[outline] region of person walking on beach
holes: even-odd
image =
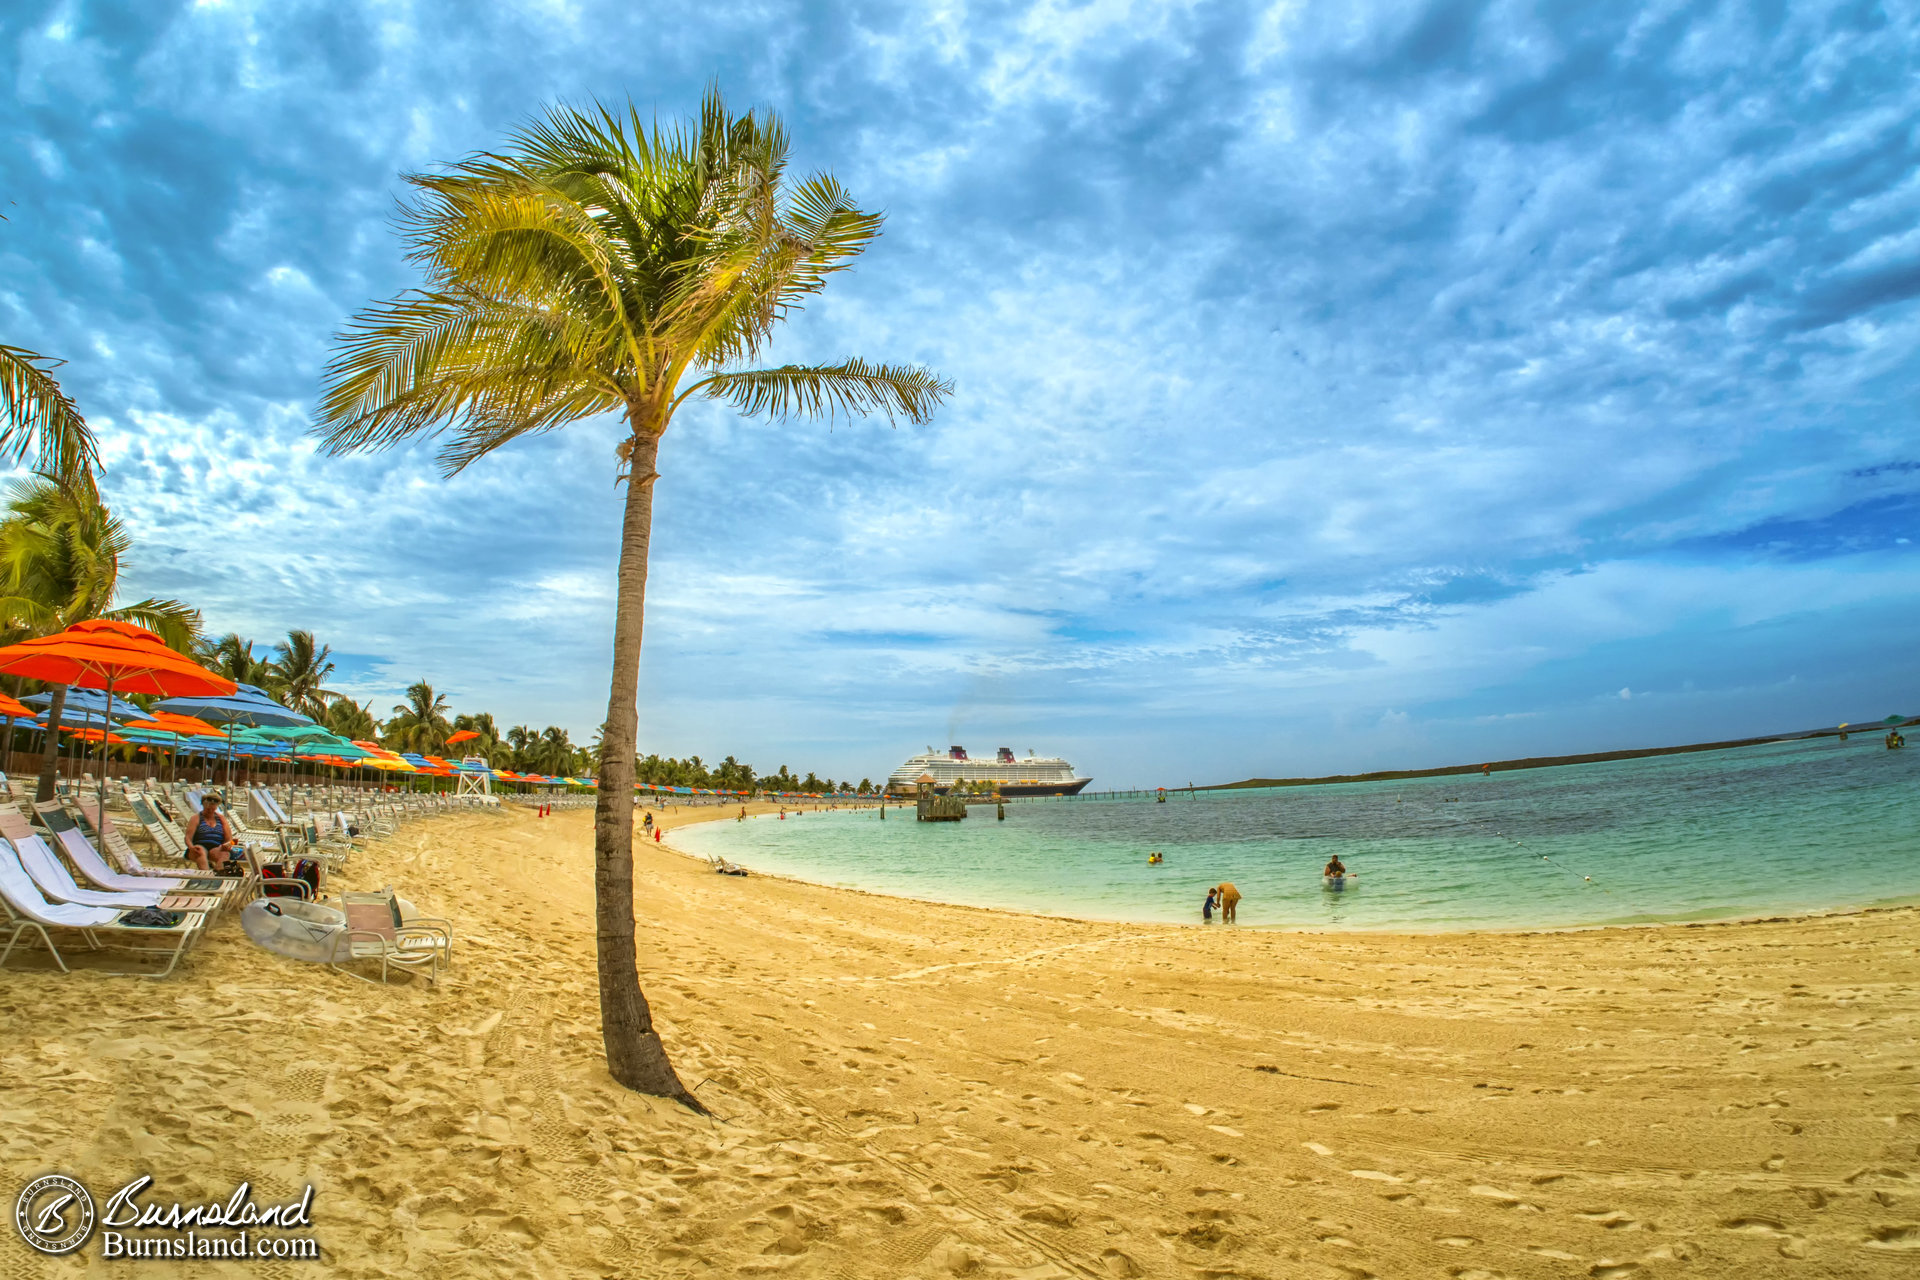
[[[643,831],[650,832],[654,826],[654,819],[651,811],[647,811],[644,818],[643,827]]]
[[[1214,909],[1218,893],[1217,888],[1209,888],[1206,898],[1203,904],[1203,922],[1211,924]]]
[[[1231,882],[1223,882],[1217,889],[1224,923],[1235,923],[1237,916],[1237,905],[1242,895]]]

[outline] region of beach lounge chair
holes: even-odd
[[[109,866],[68,813],[56,802],[35,805],[36,815],[67,858],[87,879],[104,888],[123,891],[147,891],[163,884],[175,892],[197,892],[204,888],[205,894],[217,896],[244,893],[244,887],[232,888],[232,882],[220,877],[136,877],[118,872]],[[0,806],[0,836],[19,844],[25,838],[39,838],[22,816],[9,806]]]
[[[162,813],[151,794],[129,796],[129,803],[133,816],[163,856],[184,858],[186,854],[185,838],[178,826]]]
[[[150,906],[175,911],[213,911],[219,904],[219,897],[179,894],[151,884],[132,890],[81,887],[65,865],[36,834],[23,839],[7,838],[23,868],[50,902],[129,910]]]
[[[452,946],[451,925],[447,920],[407,914],[403,904],[390,889],[380,892],[352,892],[340,894],[340,907],[346,918],[346,928],[335,951],[335,968],[353,961],[380,959],[382,983],[387,979],[389,965],[425,975],[429,982],[436,982],[441,968],[450,966]]]
[[[146,867],[131,844],[117,828],[110,814],[99,814],[96,799],[87,799],[73,809],[82,830],[117,870],[135,877],[154,877],[183,882],[187,892],[225,895],[238,886],[231,878],[198,875],[196,867],[186,871]]]
[[[255,787],[248,790],[247,818],[250,823],[263,827],[275,827],[286,824],[291,821],[265,788]]]
[[[0,905],[5,911],[5,923],[13,925],[6,946],[0,953],[0,967],[4,965],[24,933],[38,933],[62,972],[70,971],[49,930],[77,931],[89,949],[103,949],[108,939],[116,949],[165,957],[165,966],[154,974],[141,969],[107,971],[163,978],[172,972],[189,945],[203,933],[207,916],[199,912],[183,912],[178,922],[168,927],[140,927],[123,924],[130,912],[120,909],[49,902],[23,867],[12,845],[0,840]]]

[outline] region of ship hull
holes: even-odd
[[[1008,797],[1069,796],[1077,794],[1090,783],[1091,778],[1081,778],[1068,783],[1001,784],[996,789],[999,794]]]

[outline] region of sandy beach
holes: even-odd
[[[1915,910],[1740,924],[1570,933],[1365,936],[1085,923],[899,900],[761,877],[721,878],[664,845],[636,851],[642,975],[681,1074],[716,1114],[712,1120],[619,1090],[601,1068],[592,953],[590,814],[476,814],[416,823],[355,855],[342,887],[396,886],[458,927],[454,969],[442,987],[368,985],[254,950],[230,920],[167,982],[10,970],[0,977],[6,1186],[54,1169],[106,1186],[151,1171],[169,1198],[212,1194],[248,1178],[268,1197],[315,1183],[314,1216],[330,1276],[408,1276],[1231,1277],[1907,1276],[1920,1264],[1920,920]],[[8,1230],[0,1277],[184,1272],[174,1263],[112,1264],[38,1258]],[[227,1265],[226,1275],[313,1275],[312,1264]]]

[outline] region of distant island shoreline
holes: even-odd
[[[1364,773],[1300,778],[1252,778],[1237,782],[1184,788],[1191,791],[1265,788],[1399,780],[1479,774],[1484,770],[1495,772],[1595,763],[1720,750],[1849,734],[1869,734],[1914,724],[1920,717],[1907,717],[1903,722],[1887,721],[1782,734],[1712,742],[1543,757],[1533,757],[1422,769],[1377,771]]]

